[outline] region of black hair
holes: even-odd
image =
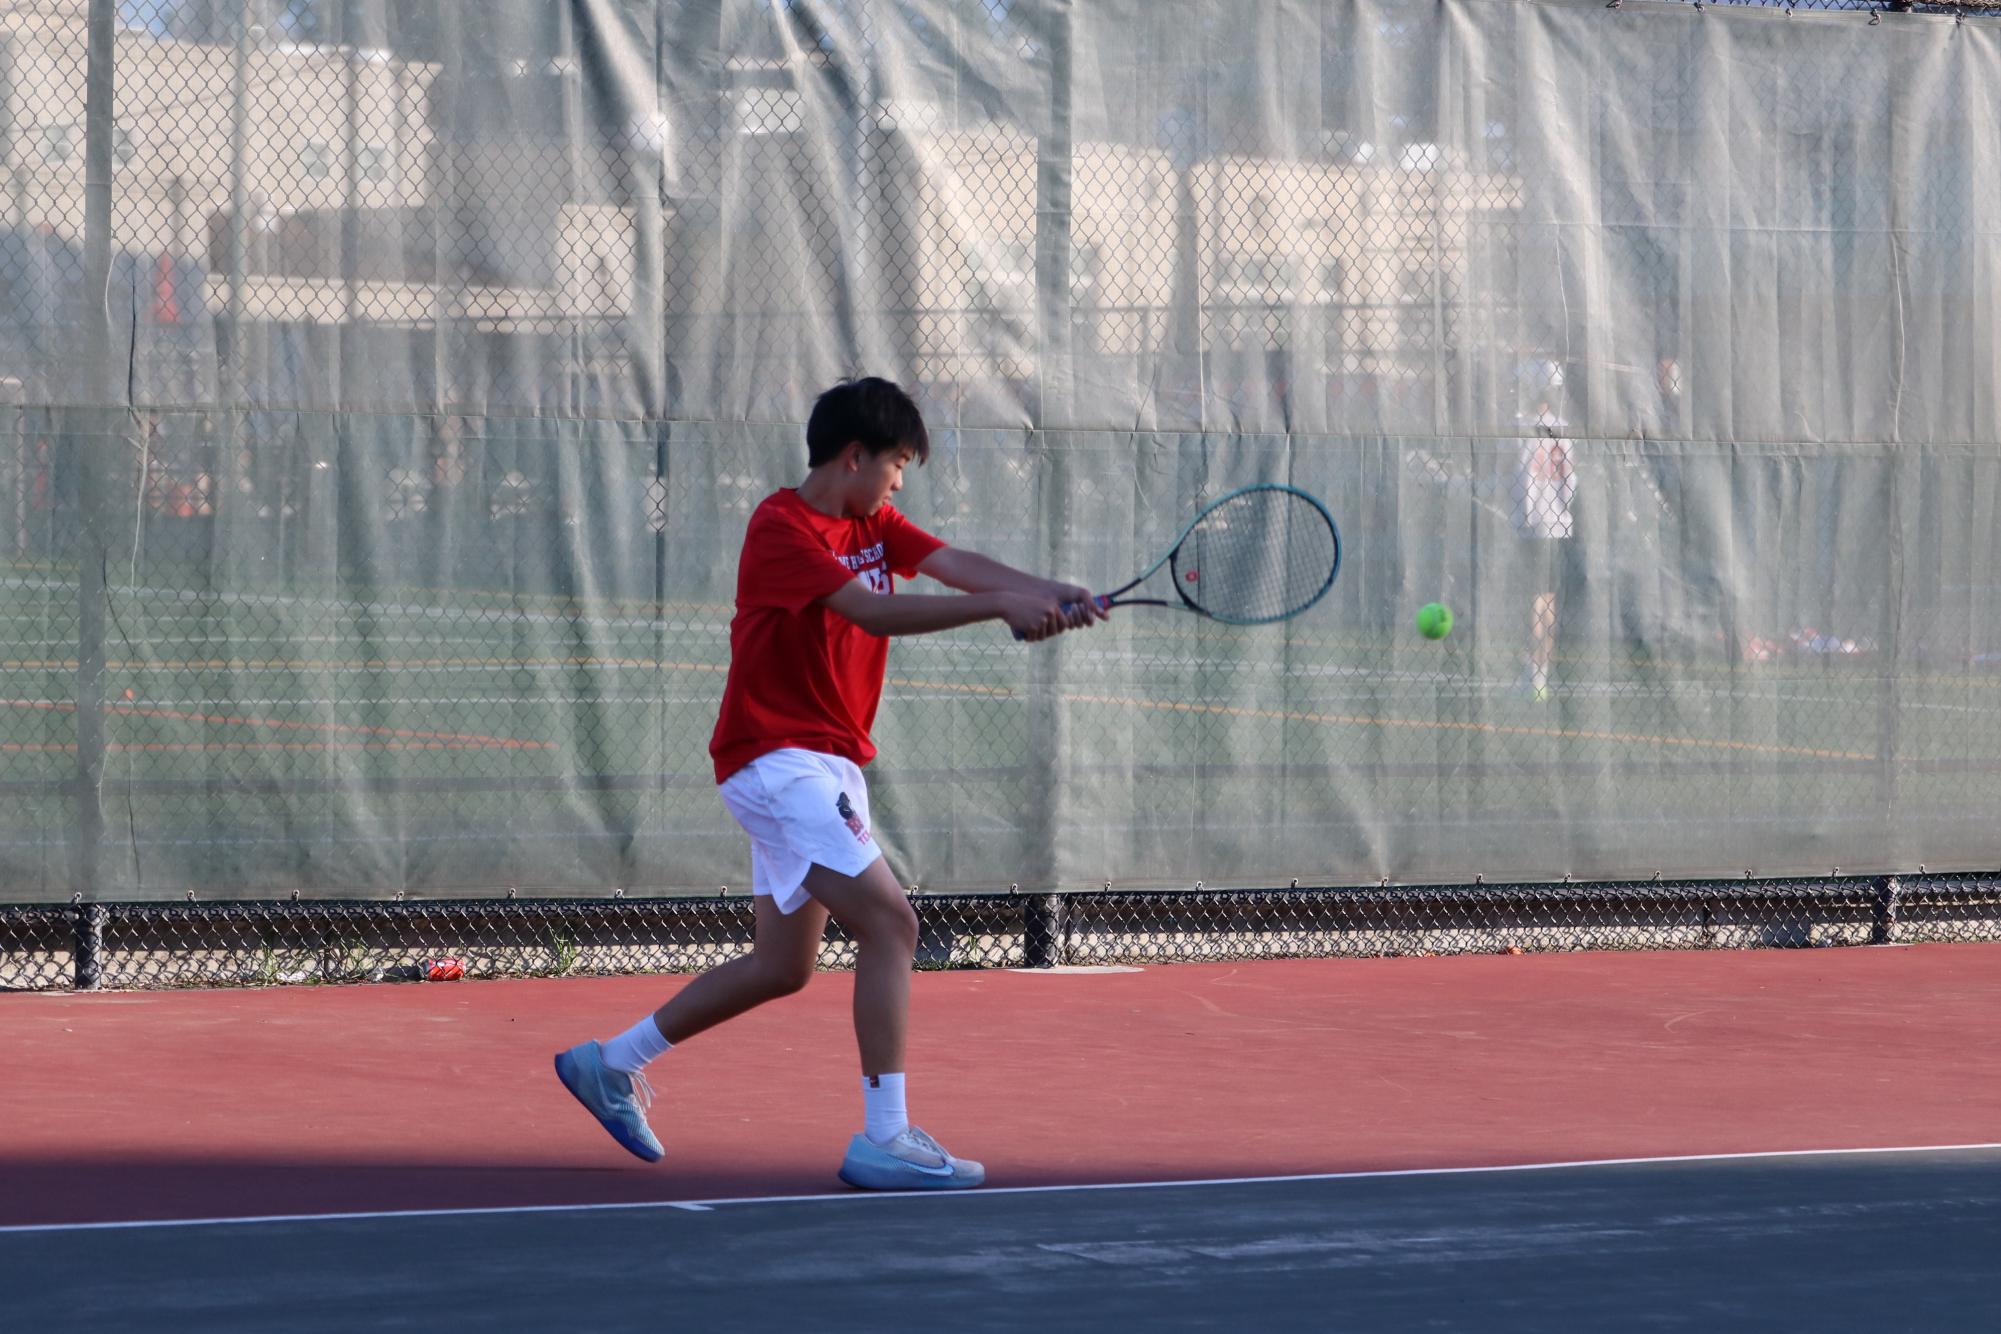
[[[849,442],[859,442],[870,455],[879,455],[905,446],[914,450],[920,463],[928,460],[929,438],[922,416],[913,399],[898,385],[876,376],[841,381],[821,394],[815,402],[806,427],[810,466],[817,467],[836,458]]]

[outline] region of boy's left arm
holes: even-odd
[[[973,551],[947,546],[934,551],[917,565],[917,571],[959,591],[971,593],[1011,592],[1050,597],[1080,609],[1070,624],[1079,625],[1105,619],[1106,613],[1098,607],[1089,590],[1081,586],[1043,578],[1015,568]]]

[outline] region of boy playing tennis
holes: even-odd
[[[904,1081],[906,1017],[918,929],[917,916],[870,833],[868,793],[861,769],[876,753],[869,736],[884,678],[888,636],[920,634],[999,619],[1027,640],[1039,640],[1104,618],[1087,590],[1030,575],[974,553],[950,548],[912,524],[889,503],[909,462],[928,458],[928,432],[910,396],[884,379],[868,378],[839,384],[819,397],[807,423],[809,474],[801,484],[767,496],[750,519],[740,561],[729,674],[710,748],[723,801],[751,837],[755,920],[754,950],[696,978],[665,1005],[613,1039],[584,1042],[554,1058],[560,1079],[625,1149],[650,1162],[664,1155],[643,1114],[652,1094],[641,1070],[670,1047],[764,1002],[798,991],[810,980],[830,913],[858,944],[853,1013],[863,1079],[864,1129],[852,1141],[838,1175],[852,1186],[876,1189],[951,1189],[981,1185],[984,1167],[953,1156],[906,1118]],[[894,579],[924,573],[965,596],[892,596]]]

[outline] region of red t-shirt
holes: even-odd
[[[946,545],[908,521],[890,504],[865,519],[833,518],[817,512],[788,487],[766,498],[752,515],[740,558],[735,614],[731,627],[731,664],[710,749],[719,783],[762,754],[789,746],[840,755],[861,766],[877,754],[869,735],[884,681],[888,642],[816,602],[858,577],[880,595],[893,593],[893,577],[913,577],[919,562]]]

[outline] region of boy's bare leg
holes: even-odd
[[[1555,592],[1545,592],[1535,595],[1532,609],[1529,653],[1532,683],[1537,690],[1546,689],[1554,647],[1557,612],[1557,598]]]
[[[756,934],[752,953],[724,964],[695,979],[667,1004],[607,1042],[587,1041],[555,1056],[555,1070],[561,1081],[622,1147],[647,1162],[658,1162],[666,1152],[646,1120],[645,1109],[653,1095],[640,1070],[670,1046],[769,1000],[799,990],[811,978],[828,912],[810,899],[791,915],[781,914],[768,896],[759,896],[755,902]]]
[[[916,911],[880,856],[858,876],[849,877],[815,864],[808,873],[805,886],[857,942],[853,1019],[861,1063],[864,1127],[852,1140],[838,1175],[848,1184],[867,1189],[964,1189],[983,1184],[986,1172],[979,1162],[955,1157],[910,1122],[905,1104],[904,1070],[906,1025],[918,928]]]
[[[797,992],[811,980],[828,916],[827,908],[810,898],[791,914],[781,913],[769,895],[758,895],[755,900],[755,940],[752,953],[730,961],[700,975],[657,1011],[653,1018],[663,1037],[676,1044],[772,999]]]
[[[918,926],[915,911],[883,858],[879,858],[857,876],[849,877],[817,864],[810,869],[805,882],[808,891],[856,941],[857,954],[853,1017],[863,1077],[904,1071],[906,1026]]]

